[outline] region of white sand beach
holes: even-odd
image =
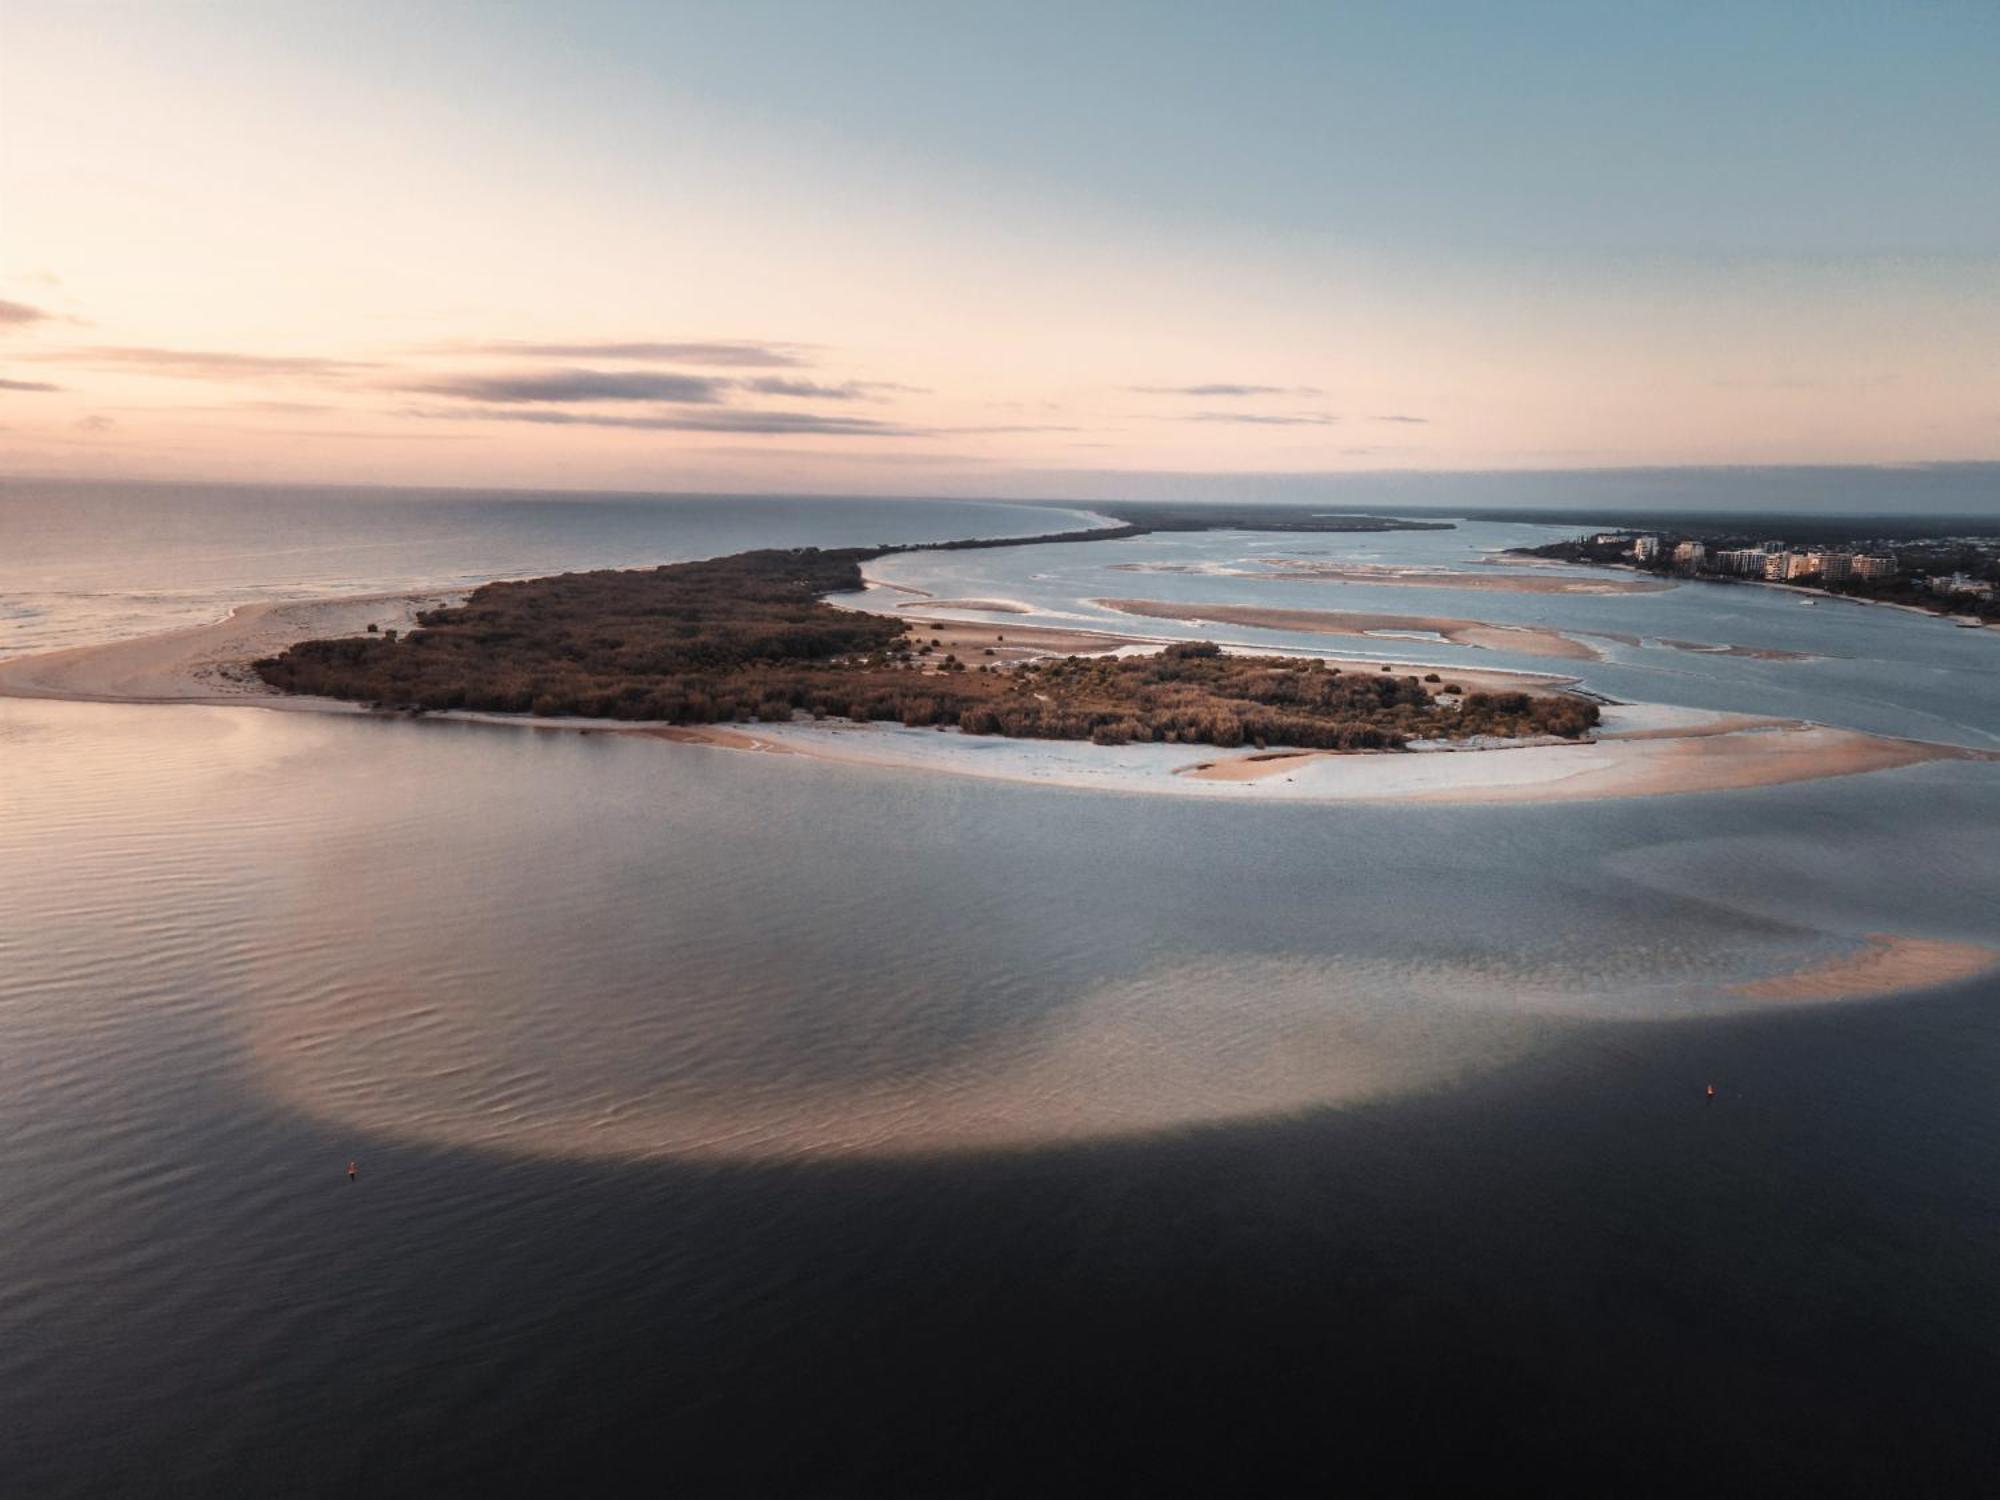
[[[421,611],[459,602],[463,594],[439,592],[374,594],[310,600],[259,602],[240,607],[219,621],[106,644],[85,646],[0,660],[0,696],[137,703],[283,704],[286,700],[256,677],[247,664],[302,640],[363,634],[371,624],[383,631],[410,629]]]

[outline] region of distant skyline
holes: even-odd
[[[0,474],[651,490],[919,493],[1059,498],[1332,496],[1367,472],[2000,462],[2000,5],[902,5],[53,4],[16,0],[0,53]]]

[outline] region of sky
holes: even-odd
[[[1127,4],[836,3],[92,3],[4,0],[0,54],[0,474],[665,490],[1139,496],[1365,472],[1993,462],[2000,450],[2000,4],[1902,3]]]

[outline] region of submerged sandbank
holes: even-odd
[[[1733,992],[1753,999],[1808,1001],[1878,997],[1909,989],[1935,987],[1977,977],[2000,967],[2000,951],[1980,944],[1869,933],[1865,944],[1856,950],[1783,974],[1734,986]]]
[[[1726,962],[1770,977],[1729,985],[1689,956],[1606,973],[1563,954],[1524,958],[1358,951],[1278,957],[1236,954],[1166,957],[1088,982],[1031,1027],[1008,1028],[917,1066],[855,1067],[824,1078],[761,1062],[772,1012],[754,1001],[701,1004],[668,1043],[671,1070],[632,1066],[635,1048],[663,1046],[641,1027],[576,1028],[558,999],[530,1001],[527,1019],[565,1037],[562,1068],[524,1070],[478,979],[420,980],[376,954],[356,952],[350,984],[248,1018],[247,1056],[262,1086],[289,1106],[344,1126],[439,1145],[574,1159],[739,1160],[932,1156],[1126,1139],[1348,1106],[1452,1084],[1508,1064],[1572,1027],[1747,1014],[1763,1007],[1875,997],[1970,979],[2000,965],[2000,952],[1976,944],[1876,935],[1857,953],[1826,961],[1800,957],[1833,935],[1805,932]],[[845,1048],[860,1059],[906,1045],[907,1016],[928,1003],[919,986],[891,992],[856,1018]]]

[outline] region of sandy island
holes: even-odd
[[[1361,611],[1272,608],[1218,604],[1187,604],[1128,599],[1102,598],[1090,602],[1122,613],[1194,623],[1210,622],[1292,632],[1380,639],[1402,633],[1432,635],[1452,644],[1551,658],[1596,660],[1602,655],[1590,645],[1544,627],[1495,625],[1459,618],[1374,613]]]
[[[1727,790],[1892,769],[1940,759],[1997,761],[2000,754],[1875,736],[1802,723],[1651,705],[1613,705],[1597,737],[1589,741],[1422,749],[1396,753],[1269,752],[1219,753],[1208,747],[1159,744],[1101,747],[1081,742],[1012,739],[838,721],[681,727],[598,720],[463,713],[437,717],[556,731],[635,734],[722,749],[1110,791],[1314,802],[1502,803],[1563,801]],[[298,640],[411,627],[417,613],[461,596],[436,592],[261,603],[241,607],[224,620],[137,639],[0,660],[0,696],[109,702],[226,705],[347,713],[368,713],[358,705],[276,694],[247,665]],[[1152,647],[1144,638],[1061,628],[925,621],[922,629],[964,660],[994,661]],[[1560,691],[1570,678],[1438,668],[1471,690]],[[1344,670],[1379,671],[1383,662],[1328,660]],[[1417,662],[1391,670],[1429,671]]]

